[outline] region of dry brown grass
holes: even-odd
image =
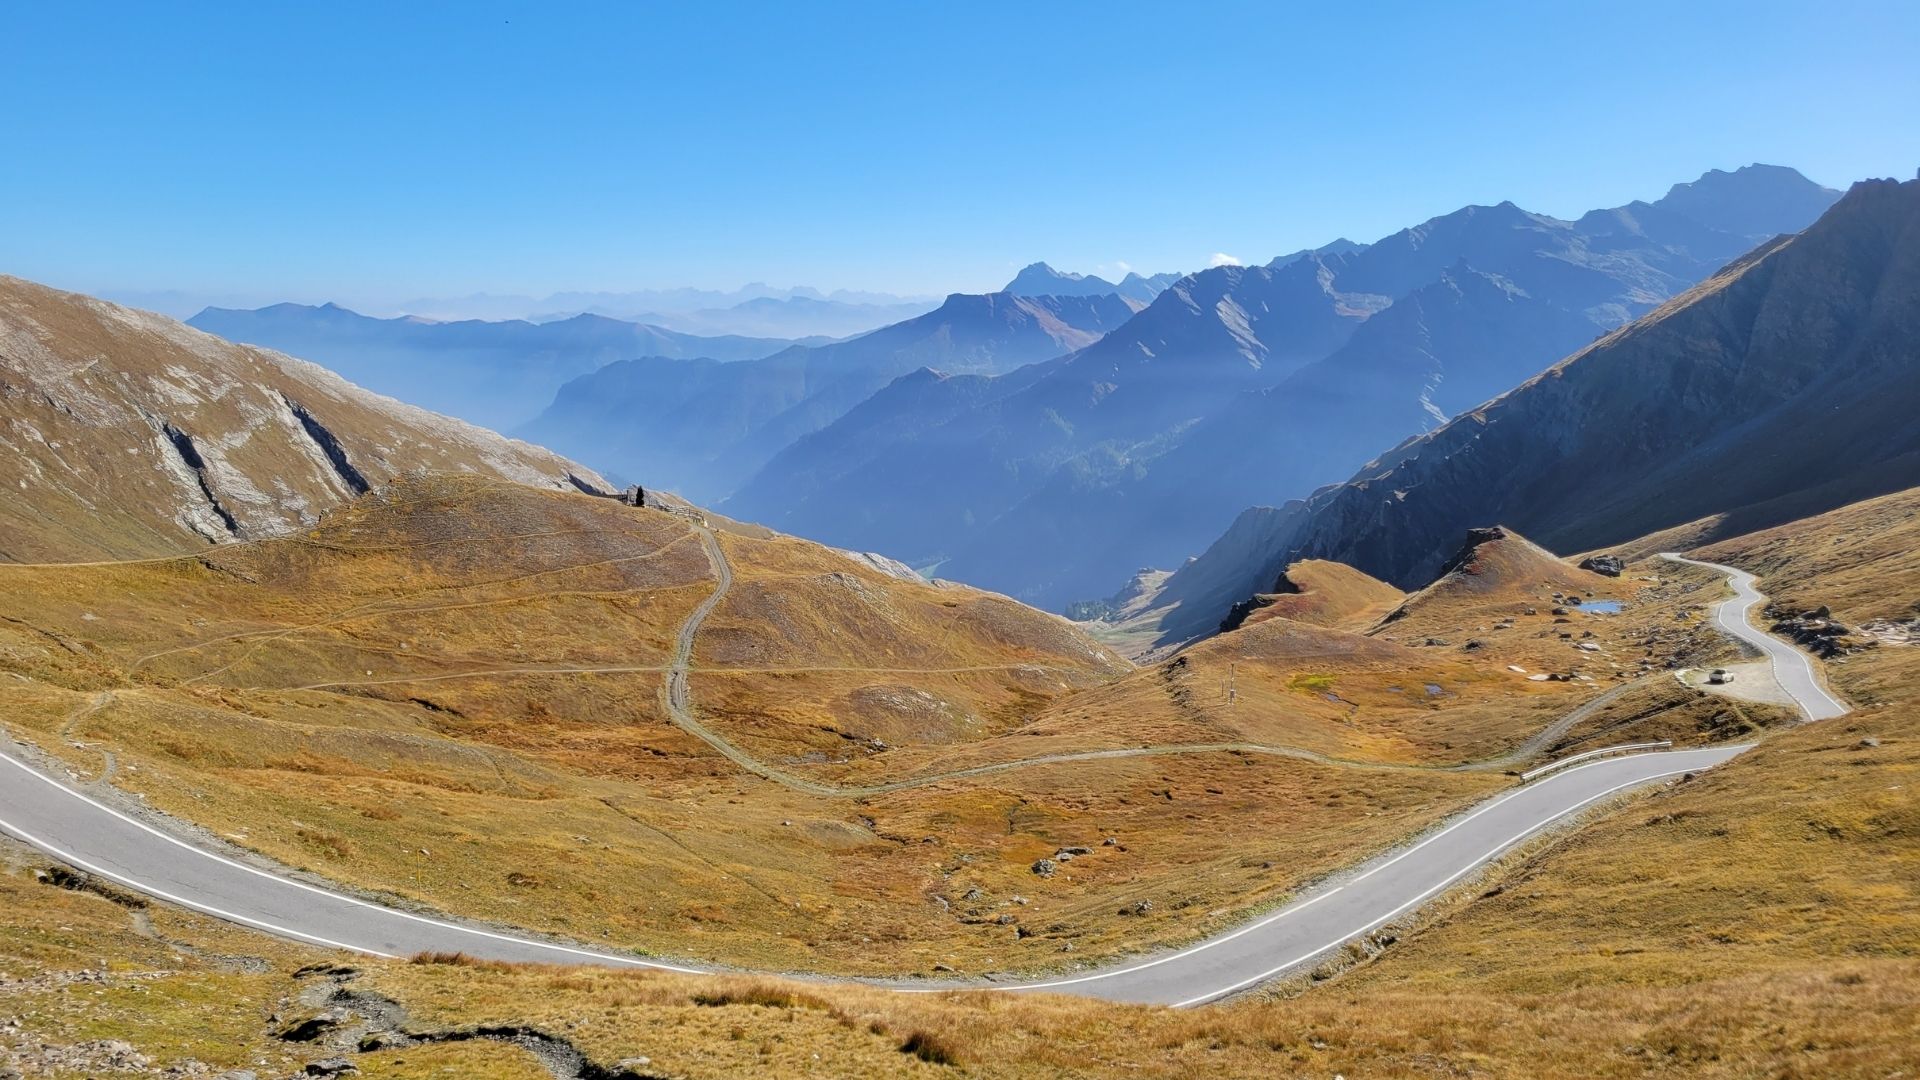
[[[1717,543],[1696,552],[1699,558],[1733,562],[1761,576],[1773,602],[1791,612],[1826,604],[1848,620],[1859,622],[1882,618],[1905,619],[1920,617],[1920,544],[1920,488],[1857,503],[1820,516]]]
[[[1345,564],[1321,560],[1303,560],[1287,566],[1280,579],[1293,590],[1261,596],[1262,605],[1249,614],[1246,623],[1257,623],[1273,617],[1355,632],[1371,627],[1406,599],[1401,591]]]
[[[1849,718],[1772,734],[1756,752],[1575,832],[1532,846],[1473,892],[1453,897],[1385,953],[1309,988],[1183,1013],[1049,996],[978,993],[920,995],[741,976],[696,977],[469,962],[455,956],[369,965],[360,985],[400,1000],[420,1025],[528,1024],[565,1033],[598,1063],[644,1054],[671,1075],[1261,1076],[1510,1077],[1892,1077],[1912,1068],[1920,1019],[1920,724],[1920,649],[1883,647],[1834,670],[1835,684],[1863,708]],[[1130,759],[1120,797],[1098,801],[1111,775],[1037,769],[1016,792],[964,785],[929,802],[872,800],[907,841],[921,827],[964,837],[996,828],[1046,843],[1139,804],[1140,822],[1116,827],[1129,850],[1070,864],[1088,901],[1134,874],[1126,859],[1171,857],[1181,835],[1230,836],[1231,826],[1290,805],[1325,828],[1357,790],[1315,786],[1335,774],[1301,762],[1235,763],[1235,770],[1279,769],[1261,790],[1210,796],[1208,771],[1173,772],[1180,759]],[[165,1048],[188,1009],[210,1009],[241,1054],[284,971],[307,952],[156,908],[168,936],[211,954],[263,951],[276,958],[260,986],[169,977],[144,990],[137,1013],[119,995],[60,1003],[0,985],[0,995],[48,1032],[70,1024]],[[13,916],[0,931],[0,972],[47,971],[94,956],[166,967],[183,963],[161,943],[132,932],[127,911],[100,898],[23,884],[0,877],[0,900]],[[1816,528],[1778,549],[1769,587],[1799,603],[1865,610],[1864,566],[1827,557],[1836,539]],[[1628,730],[1712,708],[1652,685],[1625,695],[1591,722],[1596,731]],[[54,731],[92,697],[39,684],[22,692],[21,723]],[[794,826],[768,825],[770,843],[883,850],[796,816]],[[945,862],[959,844],[929,851],[957,887],[998,873],[992,860]],[[1316,692],[1352,674],[1296,668],[1287,692]],[[177,738],[198,734],[208,754],[242,754],[228,736],[182,723]],[[764,794],[730,776],[722,787],[749,819]],[[441,783],[479,787],[484,772],[450,756]],[[1144,825],[1167,807],[1159,787],[1174,791],[1180,827],[1155,834]],[[88,717],[86,725],[147,722],[118,702]],[[1221,878],[1217,895],[1243,899],[1259,889],[1251,875]],[[1877,589],[1911,596],[1912,575],[1882,569]],[[1665,616],[1711,598],[1696,591],[1667,596]],[[893,957],[913,954],[899,939],[876,938],[865,947]],[[431,1066],[506,1071],[505,1057]],[[1204,878],[1205,862],[1184,864],[1168,881]],[[1391,808],[1398,820],[1413,820],[1418,802]],[[461,795],[497,807],[498,793]],[[1010,849],[1006,881],[1021,881]],[[885,872],[858,877],[875,888]]]
[[[1676,975],[1653,963],[1614,976],[1545,972],[1531,985],[1502,985],[1498,972],[1527,976],[1530,958],[1497,948],[1457,975],[1429,965],[1416,951],[1426,939],[1456,936],[1488,901],[1478,901],[1372,965],[1299,997],[1180,1012],[1055,997],[990,994],[903,995],[877,988],[820,985],[746,976],[682,976],[471,961],[457,956],[423,957],[411,963],[350,961],[363,970],[354,989],[389,997],[406,1007],[410,1031],[470,1030],[483,1025],[529,1027],[564,1037],[602,1067],[643,1054],[651,1071],[677,1076],[1190,1076],[1577,1077],[1702,1076],[1885,1077],[1908,1063],[1920,1002],[1920,961],[1863,953],[1832,959],[1788,935],[1784,962],[1755,965],[1746,951],[1716,952]],[[99,1037],[126,1039],[163,1067],[187,1060],[291,1074],[317,1052],[272,1038],[299,982],[292,973],[325,955],[182,913],[153,910],[163,940],[142,934],[128,910],[98,896],[46,887],[15,871],[0,876],[0,898],[11,916],[0,930],[0,1003],[31,1037],[67,1046]],[[533,1060],[513,1047],[470,1042],[354,1055],[363,1075],[412,1079],[434,1075],[536,1076]],[[104,966],[111,974],[79,991],[17,980]],[[1411,961],[1417,972],[1396,981],[1385,977]]]
[[[0,429],[9,432],[0,460],[0,485],[8,494],[0,513],[0,560],[25,561],[160,557],[207,548],[207,537],[227,531],[207,505],[205,491],[161,425],[191,439],[221,506],[247,536],[284,534],[311,522],[316,514],[350,501],[350,490],[293,408],[324,428],[366,482],[375,486],[422,471],[467,472],[572,490],[568,474],[601,483],[591,472],[551,452],[369,393],[307,363],[204,334],[171,320],[0,274],[0,368],[5,370],[6,392],[0,399]]]
[[[1837,685],[1864,708],[1852,717],[1775,734],[1750,755],[1570,835],[1532,848],[1477,893],[1452,898],[1416,934],[1310,992],[1179,1014],[1057,999],[958,995],[939,1001],[839,989],[822,992],[842,1011],[888,1030],[927,1031],[966,1051],[970,1074],[1498,1076],[1881,1077],[1903,1075],[1920,1051],[1920,798],[1919,649],[1889,647],[1856,658],[1833,673]],[[1833,558],[1833,549],[1866,541],[1856,516],[1843,543],[1826,522],[1771,550],[1776,577],[1764,584],[1793,603],[1872,613],[1864,599],[1907,594],[1916,581],[1897,560]],[[1655,682],[1622,698],[1592,725],[1623,731],[1687,712],[1665,707],[1670,692]],[[1912,518],[1901,512],[1878,527],[1904,527]]]
[[[114,754],[117,784],[242,846],[354,886],[469,916],[653,952],[754,966],[851,972],[1045,970],[1193,937],[1225,925],[1487,792],[1499,778],[1362,772],[1282,758],[1219,753],[1034,764],[859,799],[808,795],[751,776],[666,718],[659,669],[680,623],[713,585],[702,549],[680,517],[499,484],[441,478],[403,485],[333,517],[308,535],[168,562],[90,567],[9,567],[0,687],[15,729],[89,778]],[[1142,710],[1101,694],[1120,666],[1062,621],[971,590],[902,583],[802,541],[722,534],[737,586],[697,639],[694,705],[715,729],[778,766],[846,784],[885,783],[1092,749],[1247,737],[1211,719]],[[1326,716],[1316,731],[1345,732],[1357,723],[1315,691],[1276,689],[1266,737],[1310,743],[1288,709]],[[1124,844],[1049,880],[1029,872],[1035,859],[1114,835]],[[1342,752],[1396,751],[1342,736],[1322,740]],[[1140,898],[1156,903],[1151,920],[1115,915]],[[1168,694],[1151,671],[1132,680],[1163,704]],[[1370,702],[1357,730],[1388,730]],[[1249,700],[1264,693],[1265,669],[1247,674]],[[1056,717],[1054,703],[1088,702]]]

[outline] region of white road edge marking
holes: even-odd
[[[230,912],[171,894],[97,866],[42,840],[4,820],[0,820],[1,829],[66,863],[175,904],[269,932],[348,951],[389,959],[400,959],[396,955],[332,940]]]
[[[1385,861],[1352,879],[1349,884],[1358,882],[1389,867],[1470,822],[1482,814],[1489,812],[1508,801],[1525,793],[1540,790],[1541,785],[1517,787],[1500,797]],[[1558,780],[1583,770],[1617,763],[1628,758],[1596,761],[1568,769],[1555,775],[1553,779]],[[1735,744],[1721,749],[1736,750],[1742,752],[1751,748],[1756,744]],[[1669,753],[1686,754],[1694,751],[1682,750]],[[1684,772],[1690,770],[1678,770]]]
[[[1516,788],[1352,879],[1226,935],[1144,963],[1117,970],[1091,973],[1073,978],[1034,984],[900,988],[903,993],[971,992],[1017,992],[1084,983],[1123,975],[1189,956],[1272,923],[1381,871],[1517,796],[1538,790],[1540,785]],[[1674,770],[1635,779],[1577,803],[1535,823],[1517,837],[1500,845],[1459,873],[1390,914],[1390,918],[1488,860],[1512,843],[1600,798],[1629,787],[1712,767],[1708,765]],[[1556,780],[1587,768],[1616,764],[1623,759],[1610,759],[1579,766],[1555,775]],[[1180,1007],[1227,994],[1246,982],[1172,1006]],[[1372,928],[1377,922],[1358,929],[1329,945],[1316,950],[1311,957]],[[1719,748],[1743,752],[1757,744],[1748,743]],[[1302,961],[1294,960],[1273,971],[1283,970]],[[1270,972],[1251,981],[1258,981],[1274,973]],[[1693,751],[1683,750],[1670,753],[1685,754]]]
[[[1748,590],[1756,595],[1744,598],[1739,607],[1739,621],[1745,629],[1780,643],[1799,661],[1815,693],[1842,715],[1850,711],[1848,707],[1830,694],[1821,683],[1818,674],[1804,651],[1782,642],[1753,626],[1747,616],[1752,607],[1762,598],[1756,586],[1757,576],[1736,567],[1694,559],[1671,552],[1660,554],[1662,558],[1725,572],[1745,580],[1729,583],[1734,585],[1736,593]],[[1723,618],[1726,609],[1723,605],[1716,613],[1716,619],[1729,633],[1761,648],[1770,660],[1777,662],[1778,656],[1730,627],[1725,626]]]
[[[690,974],[709,974],[702,970],[608,954],[482,930],[403,911],[311,885],[229,859],[181,840],[119,811],[57,781],[1,750],[0,759],[50,786],[147,833],[194,854],[277,883],[430,926],[490,939],[613,963]],[[261,926],[265,924],[177,898],[149,885],[89,865],[42,842],[7,822],[0,821],[0,827],[59,859],[106,876],[130,888],[251,925]],[[352,951],[387,956],[377,951],[334,942],[324,943]],[[305,940],[323,940],[283,928],[269,928]]]
[[[1211,947],[1237,938],[1288,916],[1341,891],[1343,886],[1334,888],[1254,922],[1233,932],[1157,959],[1122,969],[1091,973],[1081,976],[1040,983],[996,986],[964,987],[918,987],[902,988],[902,992],[915,993],[933,993],[958,991],[990,990],[1006,992],[1036,990],[1076,984],[1124,975],[1153,967],[1197,953]]]
[[[1260,974],[1223,988],[1173,1004],[1171,1008],[1183,1008],[1211,1001],[1265,980],[1357,937],[1392,919],[1491,860],[1503,851],[1552,822],[1573,813],[1582,807],[1620,791],[1668,777],[1697,771],[1693,769],[1680,769],[1639,778],[1598,793],[1528,828],[1499,844],[1455,873],[1382,916],[1325,944]]]

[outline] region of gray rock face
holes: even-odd
[[[1616,556],[1608,554],[1587,557],[1579,563],[1579,568],[1611,577],[1617,577],[1624,573],[1625,567],[1624,561]]]

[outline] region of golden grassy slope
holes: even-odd
[[[646,1053],[669,1075],[895,1075],[917,1070],[964,1076],[1113,1075],[1637,1077],[1641,1075],[1887,1077],[1912,1064],[1920,1018],[1920,927],[1914,785],[1920,742],[1912,716],[1920,690],[1920,649],[1888,647],[1858,657],[1832,674],[1842,690],[1867,706],[1853,717],[1773,735],[1760,751],[1563,837],[1534,845],[1478,890],[1461,894],[1410,937],[1314,990],[1181,1014],[1058,998],[973,994],[924,996],[763,980],[456,965],[369,964],[360,985],[401,1001],[421,1024],[530,1023],[565,1031],[598,1062]],[[1857,518],[1846,541],[1825,521],[1772,549],[1781,569],[1762,584],[1802,605],[1870,594],[1855,584],[1867,563],[1831,556],[1863,539]],[[19,927],[73,918],[26,902],[17,890],[5,897]],[[102,1014],[102,1027],[154,1040],[167,1034],[126,1014]],[[1902,569],[1877,577],[1880,590],[1912,595],[1912,574]],[[104,951],[134,951],[137,941],[101,936]],[[1877,530],[1906,528],[1910,517],[1885,513]],[[1688,592],[1663,600],[1686,608],[1704,598]],[[901,1047],[957,1064],[935,1066]]]
[[[1350,631],[1361,631],[1375,624],[1406,597],[1399,589],[1344,564],[1323,560],[1302,560],[1289,565],[1278,579],[1283,589],[1257,597],[1260,604],[1247,617],[1246,623],[1256,623],[1271,618],[1284,618],[1292,621]]]
[[[1681,743],[1729,738],[1788,718],[1783,710],[1705,698],[1671,684],[1668,668],[1719,661],[1739,655],[1702,617],[1725,592],[1718,574],[1663,562],[1638,563],[1617,580],[1578,570],[1515,535],[1481,544],[1460,568],[1400,603],[1389,616],[1356,632],[1271,615],[1281,604],[1255,611],[1246,624],[1106,686],[1062,699],[1022,732],[1028,744],[1050,748],[1126,745],[1128,738],[1170,743],[1247,742],[1296,747],[1341,760],[1404,766],[1439,766],[1499,760],[1595,744],[1594,739],[1672,738]],[[1620,693],[1615,701],[1554,739],[1533,746],[1533,737],[1605,689]],[[1624,600],[1619,614],[1589,614],[1555,595]],[[985,746],[961,750],[959,760],[972,760]]]
[[[1826,514],[1717,543],[1692,553],[1701,558],[1734,563],[1763,577],[1775,606],[1792,613],[1826,603],[1844,620],[1857,623],[1880,619],[1912,620],[1920,612],[1920,488],[1848,505]]]
[[[677,629],[715,585],[699,538],[683,516],[491,482],[441,478],[400,483],[295,538],[217,548],[194,558],[99,566],[4,567],[7,620],[0,627],[0,692],[9,726],[85,775],[110,781],[246,847],[349,883],[463,914],[637,948],[763,966],[871,972],[1048,968],[1206,933],[1490,790],[1498,777],[1411,771],[1382,774],[1282,757],[1217,752],[1018,764],[1061,750],[1136,746],[1157,736],[1151,717],[1105,730],[1106,744],[1050,729],[1049,705],[1097,692],[1125,667],[1060,620],[972,590],[904,582],[799,540],[721,534],[736,583],[696,639],[692,700],[704,723],[777,767],[834,782],[925,780],[973,765],[1019,766],[858,797],[800,791],[747,773],[669,719],[661,692]],[[1045,880],[1029,872],[1036,859],[1114,835],[1124,841]],[[1151,919],[1115,914],[1142,899],[1155,904]]]
[[[449,470],[573,490],[574,480],[604,488],[605,480],[551,452],[354,387],[322,368],[268,350],[232,344],[168,318],[0,275],[0,491],[0,559],[17,561],[134,558],[202,549],[212,540],[279,535],[313,524],[319,514],[352,498],[358,481],[373,486],[423,470]]]

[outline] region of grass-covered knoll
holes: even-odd
[[[1375,624],[1405,598],[1402,591],[1344,564],[1322,560],[1303,560],[1289,565],[1279,577],[1274,592],[1259,595],[1245,621],[1251,623],[1274,617],[1357,632]]]

